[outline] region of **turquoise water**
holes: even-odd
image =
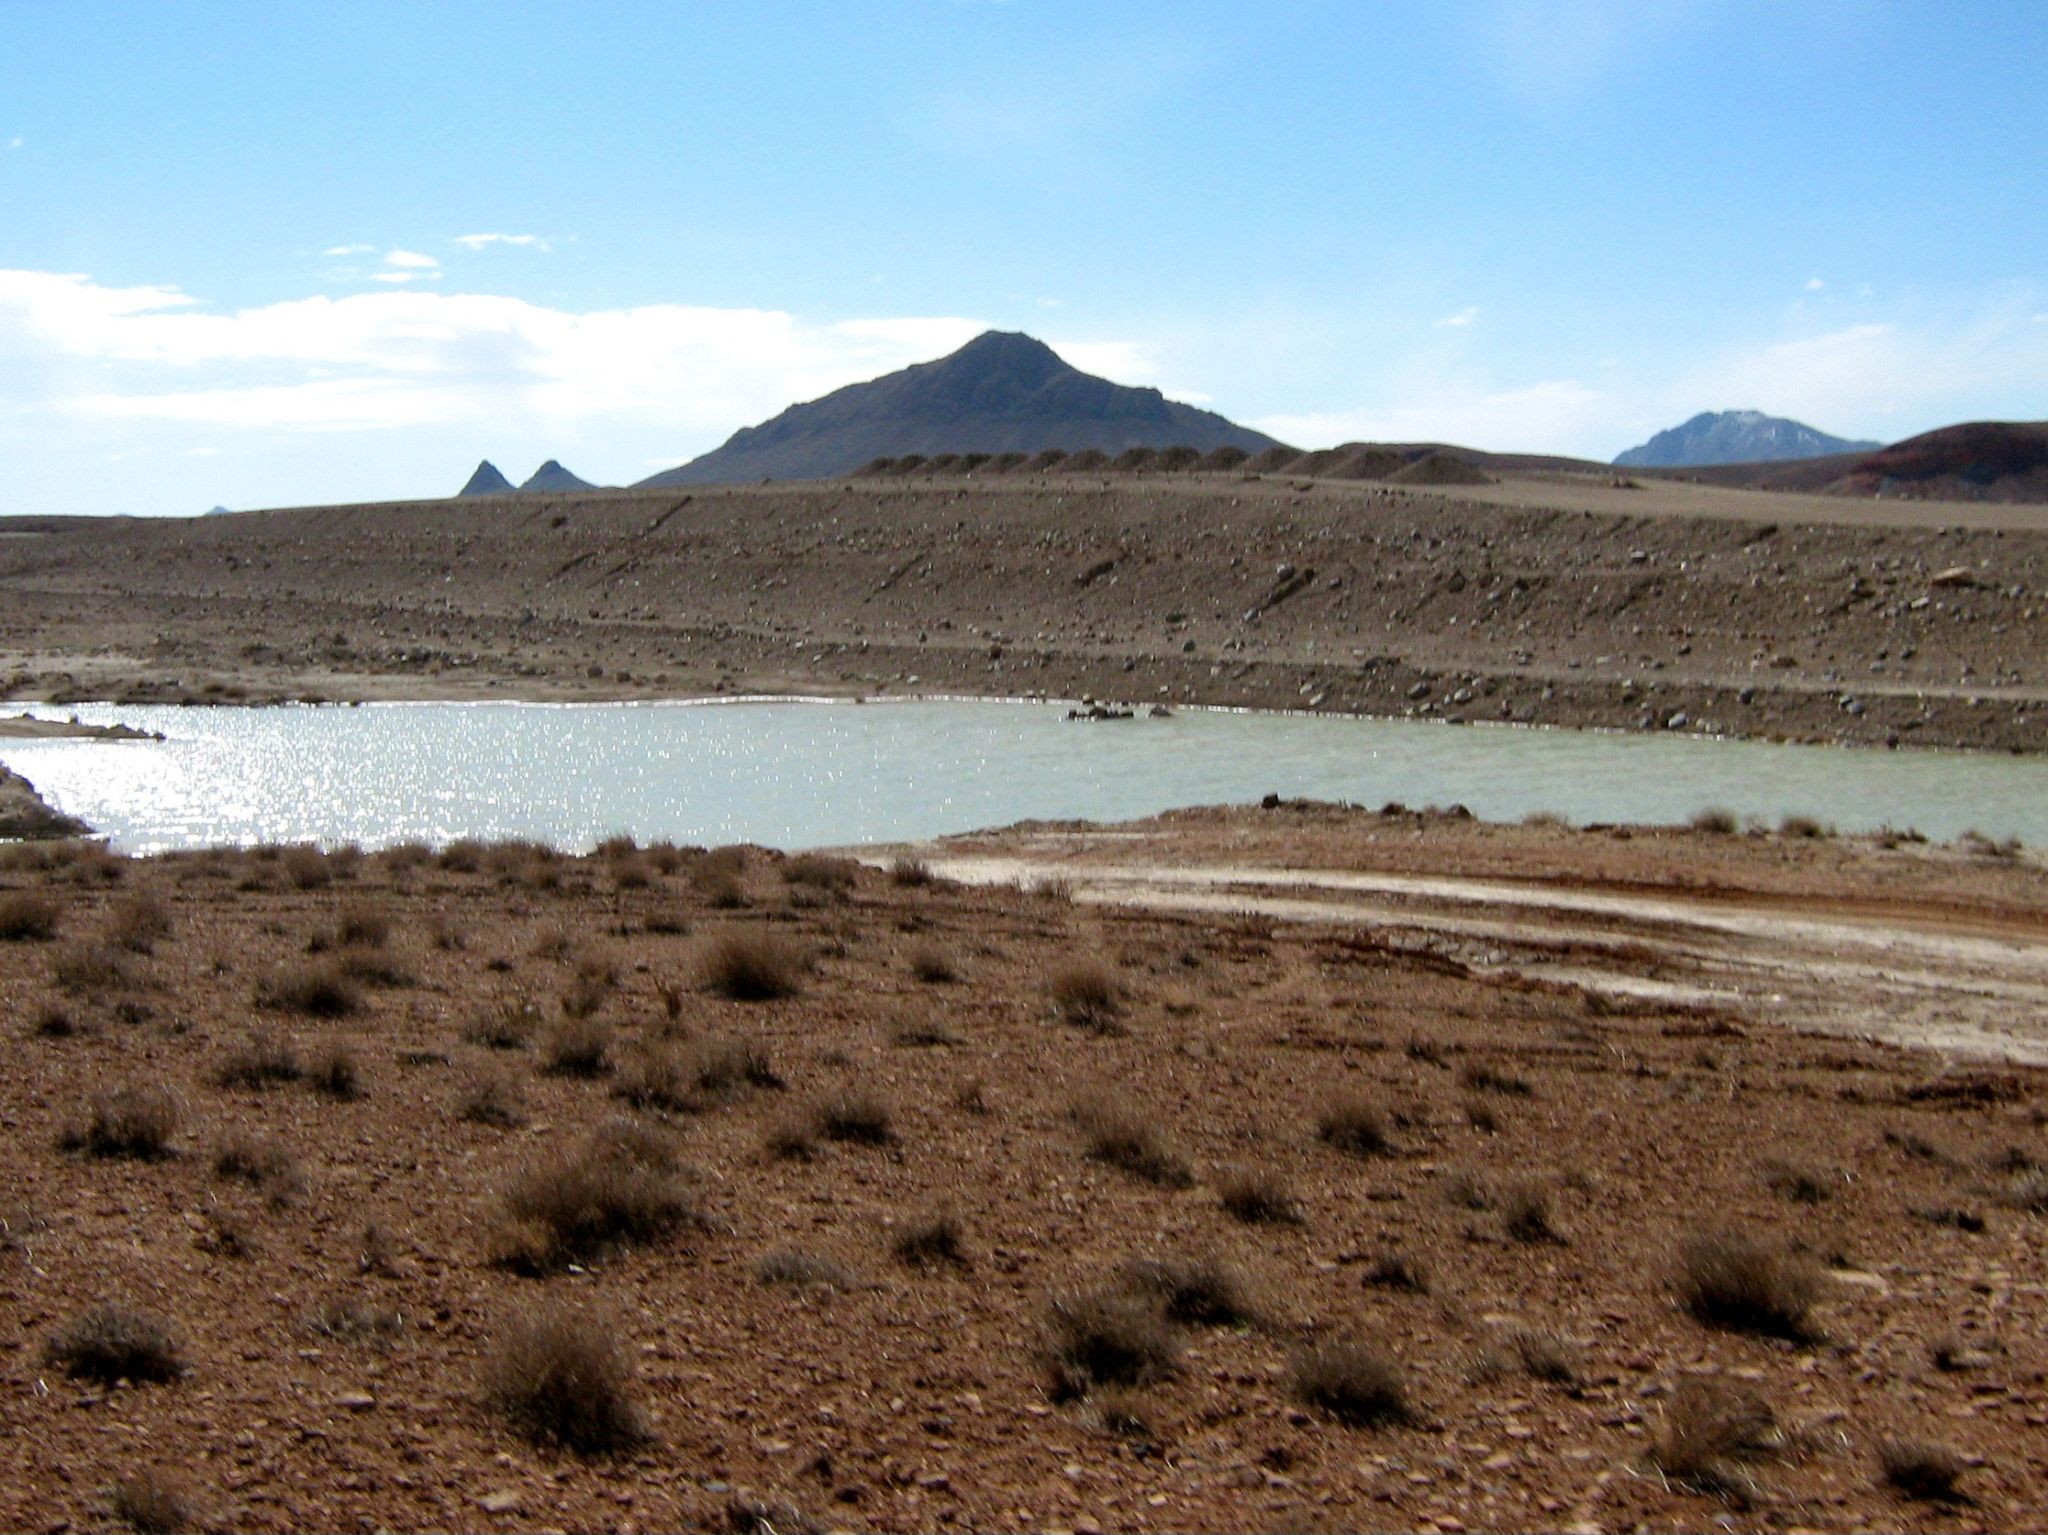
[[[812,702],[780,701],[572,705],[411,703],[309,708],[37,707],[40,715],[128,723],[164,733],[165,742],[0,741],[0,759],[129,851],[272,841],[355,842],[369,848],[412,839],[528,837],[579,850],[612,833],[706,845],[743,840],[792,847],[917,838],[1034,818],[1125,819],[1183,805],[1254,800],[1269,792],[1364,803],[1461,804],[1491,820],[1549,811],[1575,821],[1675,822],[1710,804],[1771,821],[1801,813],[1848,830],[1911,826],[1942,840],[1968,829],[2048,844],[2048,761],[1973,754],[1852,750],[1615,733],[1468,727],[1311,716],[1189,711],[1162,720],[1069,723],[1061,705],[988,701]]]

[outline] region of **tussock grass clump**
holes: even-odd
[[[145,955],[154,953],[155,945],[170,936],[172,924],[169,908],[158,896],[145,891],[138,891],[127,895],[115,902],[110,911],[106,931],[108,941],[128,951]]]
[[[1491,1092],[1506,1096],[1525,1098],[1534,1097],[1534,1089],[1527,1079],[1517,1074],[1479,1062],[1468,1062],[1460,1069],[1459,1080],[1463,1086],[1475,1092]]]
[[[855,1272],[834,1258],[791,1247],[773,1249],[758,1259],[754,1266],[755,1277],[761,1284],[846,1291],[860,1287],[860,1281]]]
[[[360,994],[341,962],[328,958],[284,966],[259,982],[255,999],[260,1007],[322,1018],[338,1018],[354,1014],[361,1006]]]
[[[141,1535],[175,1535],[200,1528],[204,1521],[194,1501],[179,1482],[153,1469],[143,1469],[120,1478],[108,1492],[109,1508],[113,1516]]]
[[[1289,1185],[1279,1173],[1266,1169],[1232,1169],[1219,1178],[1217,1186],[1219,1201],[1226,1212],[1240,1222],[1253,1225],[1301,1225],[1303,1220],[1298,1203]]]
[[[319,1046],[308,1063],[305,1080],[312,1089],[336,1101],[351,1101],[361,1097],[364,1090],[361,1068],[354,1050],[343,1040],[327,1040]]]
[[[1414,1294],[1427,1294],[1432,1286],[1429,1271],[1420,1259],[1395,1249],[1386,1249],[1367,1260],[1361,1272],[1361,1284],[1367,1287],[1396,1290]]]
[[[891,1107],[883,1100],[865,1089],[847,1088],[828,1095],[815,1104],[814,1112],[818,1133],[826,1140],[867,1145],[884,1145],[895,1141]]]
[[[458,1106],[459,1116],[466,1121],[500,1129],[516,1128],[526,1123],[528,1115],[524,1096],[510,1074],[500,1069],[476,1073],[464,1087]]]
[[[784,1085],[762,1045],[729,1034],[701,1036],[681,1046],[658,1041],[644,1043],[622,1063],[614,1092],[637,1108],[693,1113],[706,1112],[746,1087],[778,1089]]]
[[[934,881],[934,874],[926,861],[913,856],[899,856],[890,863],[887,873],[891,882],[899,887],[912,888],[930,886]]]
[[[1823,1273],[1812,1258],[1731,1228],[1720,1228],[1692,1235],[1680,1248],[1677,1284],[1682,1301],[1697,1319],[1710,1325],[1797,1341],[1811,1341],[1818,1335],[1809,1313],[1821,1294]]]
[[[952,953],[942,945],[932,940],[926,940],[913,945],[906,958],[907,969],[914,978],[927,984],[951,984],[960,978],[959,966]]]
[[[493,1236],[492,1256],[499,1264],[529,1273],[545,1272],[567,1263],[590,1258],[618,1245],[656,1243],[688,1224],[702,1224],[703,1216],[680,1170],[669,1138],[630,1123],[603,1127],[574,1148],[552,1150],[531,1161],[500,1195],[500,1220]]]
[[[55,900],[39,892],[19,891],[0,895],[0,941],[46,941],[56,936],[63,910]]]
[[[1651,1461],[1661,1472],[1700,1491],[1747,1500],[1758,1491],[1754,1479],[1740,1469],[1740,1463],[1772,1452],[1783,1443],[1772,1407],[1756,1392],[1715,1377],[1687,1377],[1678,1384],[1666,1407],[1662,1428],[1651,1449]]]
[[[343,905],[338,916],[333,936],[334,947],[382,948],[387,943],[390,931],[390,916],[388,908],[382,903],[360,898]]]
[[[303,1063],[290,1043],[259,1029],[229,1052],[217,1070],[215,1079],[221,1086],[259,1089],[282,1083],[299,1081],[304,1075]]]
[[[315,845],[304,844],[289,847],[283,850],[279,861],[286,877],[296,889],[305,890],[324,888],[333,881],[336,871],[327,854]]]
[[[1056,1396],[1066,1399],[1081,1397],[1097,1386],[1143,1386],[1164,1380],[1177,1371],[1181,1346],[1175,1332],[1152,1304],[1125,1289],[1111,1288],[1057,1295],[1049,1302],[1046,1326],[1046,1351],[1053,1373]]]
[[[1321,1110],[1316,1121],[1316,1137],[1334,1149],[1356,1156],[1384,1154],[1391,1150],[1387,1118],[1379,1104],[1361,1095],[1348,1094],[1331,1099]]]
[[[1306,1405],[1326,1413],[1347,1426],[1366,1427],[1409,1421],[1412,1414],[1403,1375],[1396,1362],[1372,1347],[1354,1340],[1331,1340],[1296,1355],[1290,1365],[1290,1387],[1295,1397]]]
[[[1507,1333],[1506,1344],[1523,1371],[1531,1377],[1554,1385],[1567,1386],[1575,1384],[1578,1378],[1577,1350],[1559,1333],[1542,1329],[1518,1328]]]
[[[543,1048],[544,1068],[554,1074],[587,1077],[602,1076],[610,1070],[613,1029],[609,1022],[587,1015],[572,1015],[561,1018],[550,1030]]]
[[[286,1202],[304,1186],[292,1155],[281,1145],[247,1133],[234,1133],[221,1142],[215,1152],[212,1167],[217,1177],[245,1182],[265,1192],[276,1203]]]
[[[713,1033],[692,1040],[683,1052],[688,1076],[701,1096],[714,1098],[725,1096],[741,1088],[781,1089],[784,1085],[765,1047],[757,1042],[728,1033]]]
[[[1829,1199],[1840,1181],[1839,1175],[1824,1169],[1776,1158],[1765,1160],[1761,1168],[1763,1180],[1770,1189],[1792,1202],[1806,1204],[1819,1204]]]
[[[1933,1502],[1957,1502],[1965,1500],[1958,1484],[1968,1465],[1959,1453],[1947,1445],[1911,1438],[1887,1438],[1878,1446],[1878,1460],[1881,1478],[1885,1484],[1906,1497]]]
[[[542,1023],[542,1014],[537,1004],[526,998],[509,998],[493,1005],[464,1025],[463,1037],[467,1042],[498,1050],[515,1050],[528,1048]]]
[[[152,1313],[101,1302],[76,1316],[48,1341],[45,1357],[72,1377],[107,1384],[123,1379],[133,1383],[173,1381],[185,1371],[181,1344],[169,1324]]]
[[[632,1364],[609,1320],[558,1304],[539,1306],[515,1316],[500,1332],[487,1359],[485,1386],[489,1401],[524,1435],[538,1444],[557,1445],[580,1455],[606,1455],[633,1448],[649,1438],[645,1417],[632,1396]]]
[[[181,1118],[179,1102],[171,1090],[156,1083],[128,1082],[94,1096],[82,1120],[63,1131],[60,1146],[95,1158],[156,1160],[172,1155],[171,1143]]]
[[[1120,1033],[1125,1005],[1125,988],[1119,977],[1105,962],[1093,957],[1079,957],[1058,965],[1047,979],[1047,993],[1055,1016],[1065,1024],[1099,1034]]]
[[[51,978],[60,989],[72,995],[94,997],[131,988],[136,981],[127,952],[109,943],[94,941],[69,943],[60,946],[51,958]]]
[[[968,1262],[962,1224],[951,1210],[939,1210],[911,1218],[898,1227],[892,1235],[890,1245],[898,1260],[915,1268],[929,1268],[941,1265],[965,1267]]]
[[[1778,832],[1784,837],[1802,839],[1820,839],[1831,835],[1831,831],[1815,818],[1801,814],[1788,814],[1781,819]]]
[[[1549,1192],[1541,1183],[1531,1179],[1519,1179],[1509,1183],[1501,1192],[1497,1201],[1502,1227],[1511,1239],[1525,1244],[1562,1243],[1564,1239],[1553,1220]]]
[[[330,1297],[315,1307],[305,1318],[305,1329],[316,1336],[345,1344],[387,1347],[403,1332],[404,1318],[397,1310],[372,1305],[347,1297]]]
[[[1262,1309],[1252,1295],[1250,1285],[1237,1267],[1213,1253],[1135,1260],[1124,1271],[1125,1282],[1136,1292],[1154,1297],[1172,1322],[1199,1327],[1230,1327],[1256,1325],[1262,1319]]]
[[[1070,1112],[1081,1134],[1087,1156],[1163,1187],[1185,1187],[1192,1183],[1192,1173],[1179,1155],[1167,1143],[1153,1121],[1139,1110],[1102,1094],[1083,1098],[1075,1103]]]
[[[697,957],[697,972],[700,986],[727,999],[741,1001],[778,1000],[800,992],[807,963],[805,955],[793,942],[773,933],[729,927],[705,938]]]
[[[1690,820],[1691,828],[1698,832],[1716,835],[1732,835],[1738,830],[1739,822],[1734,812],[1724,807],[1711,806],[1705,807],[1694,813]]]
[[[788,859],[782,867],[783,878],[789,885],[801,885],[835,893],[843,893],[858,884],[861,867],[854,859],[818,853],[803,853]]]

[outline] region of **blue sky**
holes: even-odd
[[[1353,438],[1426,438],[1605,458],[1698,410],[1755,406],[1846,435],[1892,439],[1964,418],[2048,418],[2048,9],[2037,5],[1486,0],[1449,4],[1091,4],[910,0],[897,4],[247,4],[0,0],[0,512],[170,512],[447,493],[485,456],[517,480],[548,456],[610,484],[683,461],[794,400],[946,351],[986,326],[1032,331],[1087,369],[1207,405],[1308,447]]]

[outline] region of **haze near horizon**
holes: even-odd
[[[775,6],[732,16],[639,4],[592,8],[360,3],[294,10],[204,1],[185,6],[28,3],[0,7],[0,391],[1,513],[153,513],[445,494],[482,459],[522,468],[550,459],[614,485],[683,463],[795,402],[950,351],[990,327],[1041,336],[1079,369],[1163,392],[1305,448],[1363,437],[1606,458],[1702,411],[1753,408],[1845,437],[1891,440],[1961,420],[2048,418],[2048,225],[2033,166],[2048,131],[2048,24],[2035,9],[1873,5],[1487,0],[1399,11],[1307,4],[1245,20],[1236,7],[971,3]]]

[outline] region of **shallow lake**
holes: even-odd
[[[1069,722],[1058,704],[982,701],[820,702],[784,701],[574,705],[411,703],[312,708],[37,707],[27,712],[159,730],[164,742],[0,741],[0,759],[32,780],[48,799],[134,851],[265,841],[355,842],[370,848],[407,840],[525,837],[579,850],[612,833],[706,845],[743,840],[784,847],[911,839],[1034,818],[1125,819],[1179,806],[1255,800],[1268,792],[1366,803],[1461,804],[1491,820],[1551,811],[1573,821],[1678,822],[1709,805],[1771,821],[1801,813],[1846,830],[1912,827],[1941,840],[1968,829],[2048,843],[2048,761],[1973,754],[1802,747],[1660,735],[1498,728],[1201,710],[1125,722]]]

